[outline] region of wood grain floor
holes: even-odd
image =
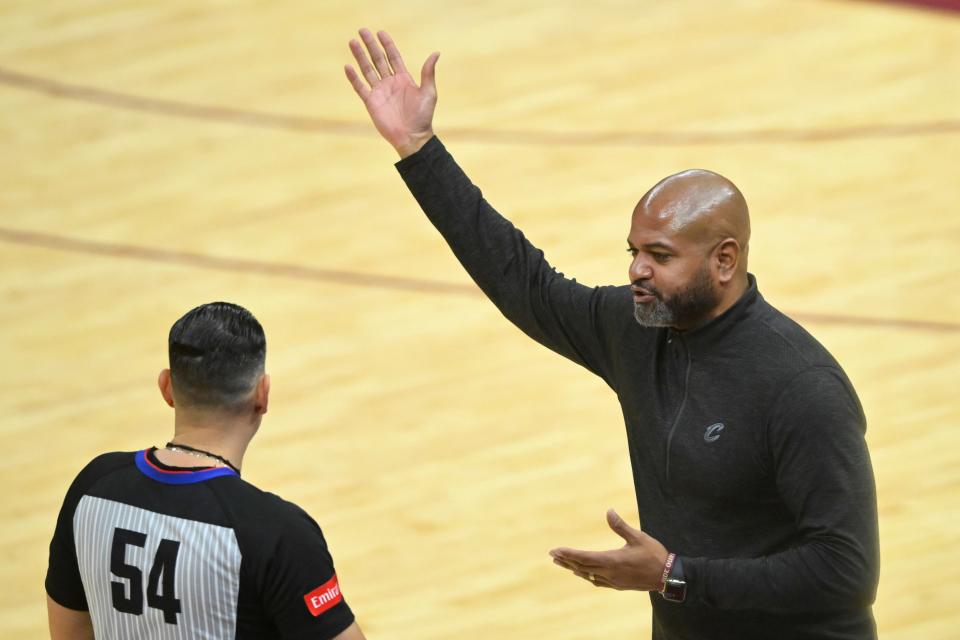
[[[955,392],[960,354],[960,180],[960,17],[869,2],[742,0],[442,3],[438,2],[119,2],[115,0],[9,0],[0,7],[0,410],[3,580],[0,586],[0,638],[44,635],[43,579],[49,536],[67,484],[90,456],[165,442],[173,420],[154,387],[170,323],[195,304],[223,298],[250,307],[267,329],[274,395],[271,411],[245,462],[247,479],[304,506],[324,526],[346,595],[370,639],[649,637],[649,606],[644,595],[597,591],[552,567],[546,551],[559,544],[601,549],[618,544],[602,519],[611,505],[637,522],[624,432],[616,400],[600,381],[528,341],[478,295],[394,173],[392,151],[376,137],[342,75],[347,40],[359,25],[390,29],[413,67],[440,49],[438,132],[491,201],[526,231],[556,266],[590,284],[626,281],[625,237],[632,205],[655,180],[685,167],[707,167],[732,177],[747,195],[754,216],[751,266],[767,299],[802,321],[842,362],[864,401],[879,492],[883,570],[875,612],[883,639],[954,639],[960,624],[956,580],[960,559],[960,403]]]

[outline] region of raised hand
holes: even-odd
[[[350,48],[362,74],[362,78],[351,65],[345,65],[346,76],[363,102],[377,130],[395,148],[402,158],[419,150],[433,135],[432,120],[437,100],[435,77],[435,68],[439,53],[435,52],[428,57],[422,68],[419,87],[412,79],[392,38],[384,30],[377,33],[378,43],[371,32],[365,28],[358,31],[364,45],[352,38]]]
[[[653,591],[661,589],[661,580],[668,552],[661,543],[640,530],[631,527],[612,509],[607,512],[607,521],[611,529],[627,542],[622,548],[608,551],[593,552],[560,547],[549,551],[555,563],[597,586],[622,590],[636,590]]]

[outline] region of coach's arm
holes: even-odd
[[[796,523],[799,543],[782,551],[759,557],[710,558],[686,556],[683,549],[673,549],[681,563],[687,587],[686,603],[720,609],[789,614],[822,611],[852,611],[869,607],[875,600],[878,585],[880,556],[875,481],[865,439],[865,416],[848,380],[834,367],[813,367],[798,375],[784,389],[769,416],[767,433],[776,485],[784,506],[791,511]],[[562,547],[550,551],[555,563],[599,587],[653,591],[661,588],[667,550],[658,540],[628,525],[612,510],[607,515],[609,526],[627,542],[623,548],[606,551],[589,551]]]
[[[432,54],[423,65],[420,86],[415,85],[391,37],[382,31],[375,36],[364,28],[360,33],[363,44],[354,39],[349,44],[360,70],[347,65],[346,74],[380,134],[393,146],[402,160],[396,165],[409,189],[475,282],[507,318],[536,341],[592,371],[611,384],[611,368],[615,353],[613,337],[619,326],[607,326],[609,318],[632,320],[633,302],[626,287],[587,287],[559,273],[510,221],[494,211],[433,133],[432,120],[437,99],[435,68],[438,54]]]
[[[801,541],[795,547],[759,558],[683,558],[683,565],[692,600],[721,609],[747,609],[789,613],[865,608],[874,602],[878,586],[880,561],[877,503],[874,475],[865,437],[866,424],[862,408],[847,378],[833,367],[812,367],[797,376],[786,386],[768,417],[767,438],[776,486],[784,505],[793,515]]]

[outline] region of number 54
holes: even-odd
[[[112,604],[115,609],[121,612],[142,616],[144,607],[143,573],[139,567],[126,563],[126,546],[144,547],[146,542],[146,534],[121,528],[115,528],[112,541],[110,567],[112,574],[121,579],[111,581]],[[177,615],[181,612],[181,604],[174,592],[176,565],[180,542],[167,539],[161,539],[149,573],[146,591],[146,600],[149,607],[163,611],[165,623],[177,625]],[[162,580],[162,594],[160,589]]]

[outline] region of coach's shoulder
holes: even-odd
[[[797,373],[811,366],[839,367],[838,363],[822,343],[797,321],[769,305],[765,303],[750,326],[750,339],[753,344],[753,349],[779,361],[784,372]]]

